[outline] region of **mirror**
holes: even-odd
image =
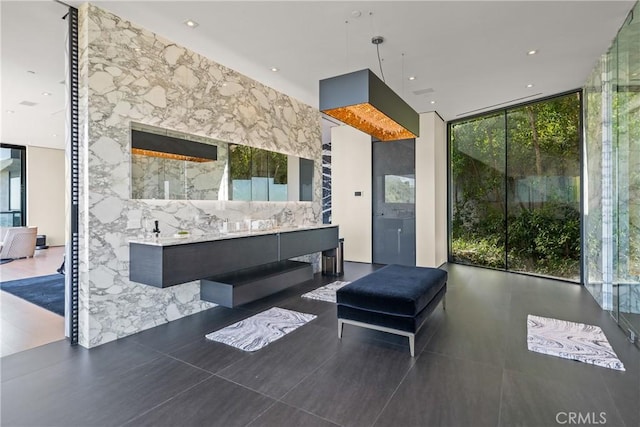
[[[215,140],[140,124],[131,123],[131,198],[136,199],[273,201],[312,201],[314,161],[258,148]]]

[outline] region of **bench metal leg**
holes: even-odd
[[[384,332],[405,336],[409,338],[409,342],[411,357],[414,357],[415,351],[415,333],[399,330],[366,323],[352,320],[339,318],[338,321],[338,337],[341,338],[342,334],[343,324],[348,324]]]
[[[415,356],[415,336],[416,335],[412,334],[408,336],[409,342],[411,358]]]

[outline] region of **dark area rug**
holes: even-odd
[[[64,316],[65,297],[64,280],[64,276],[59,274],[49,275],[10,281],[0,282],[0,289],[55,313]]]

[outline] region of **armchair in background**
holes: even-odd
[[[0,259],[12,259],[29,257],[33,257],[35,251],[37,232],[37,227],[4,227],[0,229]]]

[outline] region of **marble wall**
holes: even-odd
[[[279,225],[321,223],[322,161],[320,113],[315,109],[95,6],[86,3],[79,8],[80,33],[79,49],[80,97],[80,258],[80,345],[93,347],[208,308],[213,305],[199,300],[199,282],[193,282],[164,289],[154,288],[129,281],[129,239],[142,235],[145,220],[158,220],[162,234],[170,235],[180,229],[190,230],[194,234],[206,233],[225,219],[231,221],[277,218]],[[315,160],[313,202],[246,202],[182,200],[176,201],[131,199],[130,125],[131,121],[229,142],[253,146]],[[317,272],[319,256],[306,257],[312,260]]]

